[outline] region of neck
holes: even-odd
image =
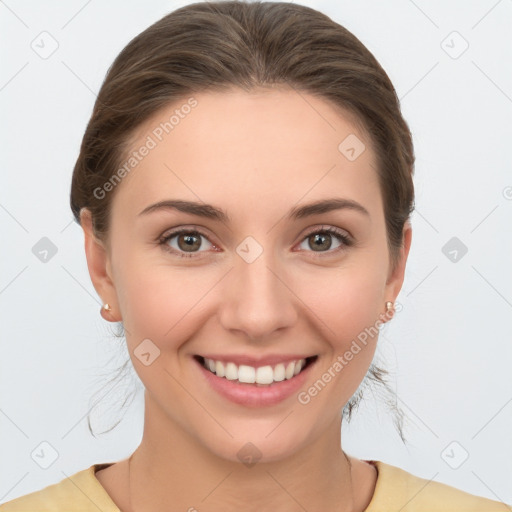
[[[130,512],[154,512],[166,509],[194,511],[207,508],[210,512],[219,512],[228,509],[240,509],[248,511],[272,510],[276,512],[288,512],[294,510],[318,510],[344,512],[355,511],[351,461],[341,449],[341,419],[332,423],[324,435],[286,458],[267,462],[259,461],[252,465],[220,458],[198,442],[196,438],[176,424],[166,422],[163,430],[162,422],[155,421],[156,414],[145,414],[144,434],[140,445],[128,460],[128,471]]]

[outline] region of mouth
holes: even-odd
[[[293,379],[304,372],[318,359],[318,355],[315,355],[300,359],[291,359],[285,362],[257,367],[243,364],[239,365],[229,361],[221,361],[204,357],[200,355],[195,355],[194,358],[205,370],[224,380],[230,381],[234,384],[249,385],[252,387],[273,387],[284,381],[288,381]]]
[[[193,357],[200,376],[200,386],[206,385],[205,392],[209,389],[230,402],[245,407],[256,408],[276,406],[290,398],[305,386],[317,362],[319,355],[300,358],[300,356],[273,356],[260,361],[260,365],[264,362],[273,363],[265,366],[251,366],[245,363],[257,364],[254,358],[243,356],[215,355],[223,360],[221,361],[210,357],[195,355]],[[240,364],[236,364],[230,360],[230,356]]]

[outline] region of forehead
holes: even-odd
[[[140,126],[132,139],[127,159],[137,151],[137,160],[120,185],[114,200],[113,211],[122,211],[123,215],[133,217],[151,202],[173,198],[193,200],[222,205],[225,210],[235,209],[241,214],[253,215],[260,208],[271,208],[278,214],[279,206],[294,205],[303,198],[308,201],[329,196],[347,197],[366,204],[368,208],[381,208],[374,153],[370,139],[353,115],[316,96],[289,88],[260,89],[250,92],[234,89],[228,91],[195,93],[165,107]]]

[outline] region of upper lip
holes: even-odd
[[[224,354],[201,354],[198,356],[205,358],[226,363],[231,362],[237,365],[245,365],[255,367],[255,368],[268,365],[273,366],[281,363],[286,364],[292,361],[314,357],[317,355],[313,354],[279,354],[269,355],[262,357],[253,357],[246,355]]]

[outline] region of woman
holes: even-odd
[[[191,4],[166,16],[132,40],[114,62],[99,93],[74,171],[70,207],[84,231],[87,261],[91,279],[104,304],[100,314],[109,322],[122,322],[133,365],[146,390],[143,441],[129,458],[113,463],[96,464],[58,483],[2,505],[1,511],[56,510],[147,512],[166,510],[382,511],[386,510],[431,511],[510,510],[505,504],[470,494],[438,482],[430,482],[381,461],[356,459],[341,449],[342,417],[351,411],[358,388],[368,376],[379,379],[379,370],[372,365],[380,326],[391,319],[402,284],[412,236],[409,219],[414,206],[412,139],[390,80],[370,52],[351,33],[314,9],[287,3],[241,3],[228,1]]]

